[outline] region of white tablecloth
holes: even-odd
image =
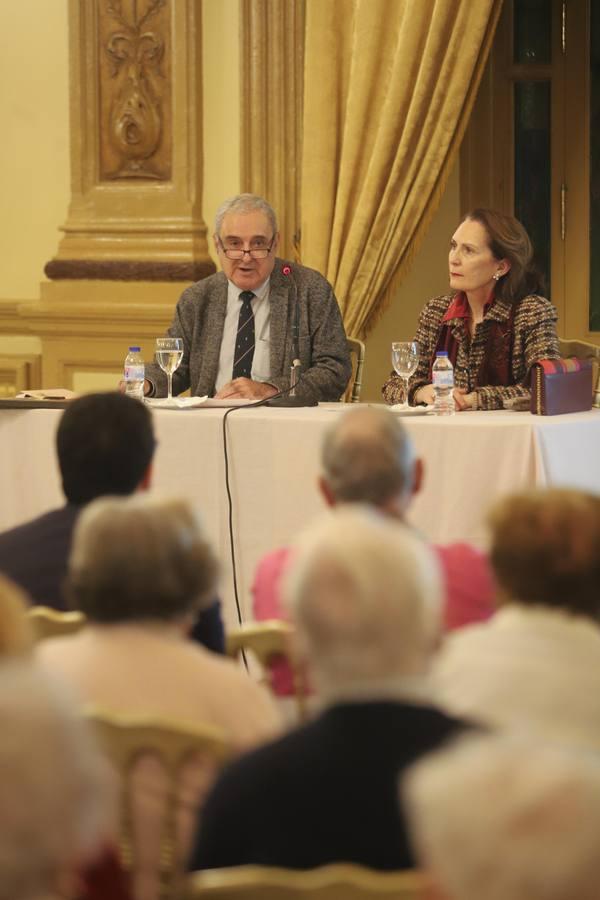
[[[534,485],[572,485],[600,493],[600,410],[555,417],[540,417],[507,411],[462,413],[450,418],[415,416],[403,419],[425,464],[424,488],[412,505],[410,520],[434,542],[466,540],[483,545],[485,536],[483,517],[492,500],[508,491]],[[329,403],[326,408],[235,410],[227,419],[230,474],[239,591],[244,615],[250,617],[250,590],[254,568],[262,553],[286,543],[324,508],[316,484],[321,434],[340,412]],[[199,409],[181,411],[153,410],[158,443],[155,460],[153,490],[187,497],[197,504],[224,563],[222,591],[226,621],[235,622],[229,548],[228,509],[224,478],[223,409]],[[4,410],[0,410],[0,531],[63,503],[53,441],[60,410]]]

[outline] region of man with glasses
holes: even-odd
[[[184,339],[184,358],[173,376],[173,393],[178,394],[190,387],[193,395],[208,395],[223,399],[266,399],[289,387],[294,360],[299,361],[296,394],[299,402],[314,403],[320,400],[339,400],[352,373],[344,329],[337,301],[328,282],[316,271],[275,257],[279,238],[275,213],[265,200],[253,194],[241,194],[223,203],[216,214],[214,242],[223,271],[195,283],[184,291],[178,303],[168,335]],[[166,395],[166,378],[156,364],[146,368],[145,394],[159,396]]]

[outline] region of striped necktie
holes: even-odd
[[[241,302],[235,346],[232,378],[244,377],[250,378],[255,345],[254,316],[251,303],[255,293],[248,291],[242,291],[238,297]]]

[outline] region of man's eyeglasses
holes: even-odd
[[[223,252],[228,259],[237,260],[242,259],[247,254],[254,259],[263,259],[267,257],[273,248],[275,237],[273,238],[268,246],[257,246],[249,248],[229,247],[223,244],[220,238],[218,238],[219,243]]]

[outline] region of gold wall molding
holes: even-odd
[[[302,131],[305,0],[287,0],[277,3],[266,0],[241,0],[241,190],[253,192],[265,197],[274,207],[278,216],[281,236],[280,253],[294,259],[294,247],[300,236],[300,182]]]
[[[0,339],[3,334],[20,334],[23,330],[23,326],[21,318],[19,314],[19,308],[22,302],[18,300],[3,300],[0,301]]]
[[[20,391],[32,389],[40,386],[41,372],[41,354],[7,354],[1,353],[0,358],[0,397],[11,397]]]
[[[65,281],[42,283],[40,301],[19,304],[19,332],[34,334],[41,338],[43,355],[41,366],[35,374],[39,383],[27,387],[63,387],[74,389],[77,377],[85,375],[89,389],[106,389],[111,383],[116,387],[128,347],[134,343],[140,345],[146,362],[153,361],[155,339],[164,333],[171,319],[181,286],[174,283],[169,284],[87,281]],[[94,375],[99,379],[94,385]]]
[[[212,273],[215,269],[208,252],[206,227],[201,215],[203,154],[202,147],[202,111],[201,0],[69,0],[70,56],[71,203],[56,257],[46,265],[46,274],[53,279],[77,278],[126,280],[193,281]]]
[[[146,0],[145,4],[135,3],[127,10],[122,2],[114,1],[99,4],[98,34],[101,51],[99,56],[100,134],[100,179],[141,178],[166,181],[171,177],[172,163],[171,129],[164,126],[171,121],[171,80],[167,75],[171,70],[171,29],[166,0]]]

